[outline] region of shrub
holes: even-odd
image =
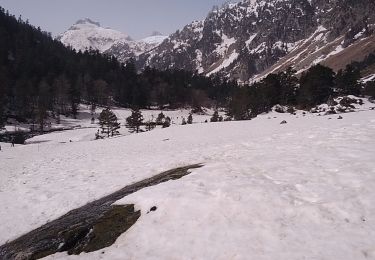
[[[285,113],[284,108],[282,106],[278,105],[275,107],[275,112],[280,113]]]
[[[13,140],[14,144],[25,144],[25,142],[27,138],[27,137],[26,133],[25,133],[21,131],[17,131],[17,133],[16,131],[13,137]]]
[[[341,106],[349,108],[354,108],[352,109],[356,108],[351,104],[356,104],[357,102],[357,100],[355,99],[353,99],[349,97],[344,97],[339,103]]]

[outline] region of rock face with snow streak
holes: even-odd
[[[114,56],[122,62],[126,62],[130,58],[135,58],[141,54],[154,48],[160,44],[166,37],[159,34],[154,34],[151,36],[138,41],[134,40],[129,36],[121,32],[108,28],[104,28],[98,23],[87,18],[78,21],[65,32],[57,37],[64,45],[69,46],[78,51],[83,51],[90,48],[108,55]]]
[[[246,82],[270,73],[282,70],[289,66],[293,66],[300,72],[306,69],[313,64],[320,63],[330,66],[337,70],[354,60],[360,60],[375,49],[375,40],[374,36],[375,24],[375,2],[371,0],[260,0],[247,0],[232,4],[227,4],[210,12],[204,21],[194,22],[173,34],[156,48],[141,55],[138,62],[139,67],[151,66],[161,69],[178,68],[196,71],[208,75],[216,73]]]

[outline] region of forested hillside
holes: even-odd
[[[2,123],[8,118],[14,118],[19,121],[28,120],[42,121],[48,116],[57,117],[61,114],[76,116],[79,102],[88,103],[95,105],[115,105],[131,107],[148,107],[152,105],[159,106],[167,105],[171,107],[178,107],[186,105],[197,105],[203,102],[216,100],[220,102],[229,95],[230,87],[228,83],[219,80],[215,81],[192,73],[179,70],[161,71],[146,68],[142,74],[137,74],[134,64],[130,62],[125,65],[120,63],[114,58],[103,55],[96,51],[91,50],[78,53],[52,38],[50,34],[32,26],[26,21],[17,19],[1,8],[0,13],[0,113]]]

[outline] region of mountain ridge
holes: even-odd
[[[119,31],[102,27],[100,23],[89,18],[80,19],[71,26],[68,30],[56,37],[57,40],[61,41],[64,45],[69,46],[77,51],[84,51],[88,49],[98,50],[101,53],[111,56],[115,56],[119,61],[124,63],[131,58],[135,58],[141,54],[154,48],[162,42],[167,37],[161,35],[161,33],[154,31],[151,36],[150,36],[140,40],[135,40],[128,35]]]
[[[227,3],[220,7],[214,7],[203,21],[194,21],[167,37],[155,31],[149,37],[136,41],[127,35],[113,30],[100,27],[100,24],[89,19],[81,19],[59,38],[63,43],[77,49],[83,50],[90,47],[108,55],[116,57],[120,62],[125,62],[131,58],[135,59],[138,69],[142,70],[146,67],[152,67],[160,70],[171,69],[183,69],[209,76],[216,74],[220,76],[236,80],[240,83],[250,83],[263,78],[270,73],[276,73],[292,67],[300,74],[313,65],[320,63],[330,67],[337,71],[354,61],[360,61],[369,54],[375,52],[375,44],[373,40],[375,29],[375,15],[371,12],[375,7],[375,3],[371,0],[360,0],[356,1],[346,0],[245,0],[235,3]],[[81,30],[82,24],[91,28],[101,28],[97,34],[85,36],[85,30]],[[82,35],[88,42],[77,47],[77,43]],[[64,39],[64,35],[75,34],[77,39]]]
[[[141,55],[138,61],[138,68],[149,66],[159,69],[165,69],[174,68],[191,70],[207,75],[217,74],[244,82],[255,80],[264,76],[271,72],[278,72],[292,65],[297,71],[301,72],[307,69],[312,65],[325,62],[328,66],[333,64],[332,60],[345,49],[365,39],[369,42],[365,53],[361,57],[375,51],[375,44],[367,40],[374,34],[375,24],[375,15],[371,12],[375,7],[375,2],[368,0],[351,1],[347,0],[340,1],[336,0],[327,1],[319,0],[249,0],[236,3],[229,3],[220,8],[214,8],[203,21],[195,21],[174,33],[166,40],[154,49]],[[334,69],[340,69],[354,60],[348,55],[339,65],[335,64]],[[281,60],[289,55],[289,60]],[[362,49],[362,44],[357,46]]]

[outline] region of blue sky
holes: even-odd
[[[40,26],[43,30],[51,32],[56,35],[64,31],[79,19],[87,17],[99,22],[105,27],[110,27],[128,34],[135,39],[139,39],[149,35],[153,31],[159,31],[164,34],[169,34],[173,32],[194,20],[200,20],[204,18],[214,5],[222,5],[226,0],[0,0],[0,6],[8,10],[13,14],[17,16],[21,15],[25,19],[29,19],[30,23],[36,26]]]

